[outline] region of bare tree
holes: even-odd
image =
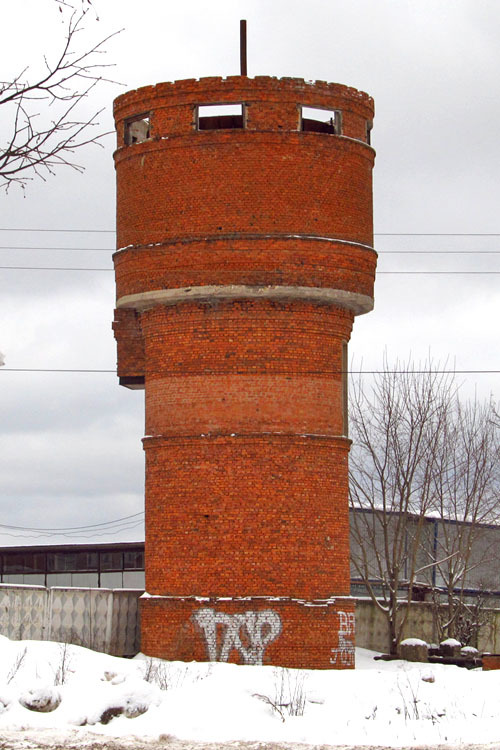
[[[500,485],[498,428],[493,403],[481,404],[476,400],[463,405],[457,398],[446,416],[440,442],[436,448],[436,461],[433,485],[433,512],[441,519],[436,522],[433,556],[435,563],[433,598],[435,603],[435,617],[440,639],[444,636],[458,637],[462,640],[477,639],[477,631],[481,624],[481,612],[467,601],[466,590],[471,587],[486,592],[491,585],[491,572],[497,569],[498,557],[495,527],[500,517]],[[480,597],[484,608],[486,597]],[[445,606],[440,606],[444,598]]]
[[[410,362],[403,366],[398,363],[391,371],[385,362],[384,372],[376,376],[370,389],[365,384],[366,378],[361,377],[351,389],[350,412],[350,426],[353,443],[350,460],[350,488],[352,545],[351,560],[357,574],[363,581],[374,604],[385,616],[388,626],[390,653],[395,653],[404,628],[417,578],[428,570],[427,560],[422,556],[423,540],[427,532],[426,515],[433,507],[435,448],[440,439],[455,392],[453,377],[435,370],[431,362],[416,371]]]
[[[91,92],[103,81],[110,81],[104,74],[110,65],[100,61],[99,56],[103,54],[105,45],[115,33],[96,43],[87,45],[82,51],[77,45],[84,28],[91,3],[87,0],[55,0],[65,19],[65,37],[57,54],[44,56],[42,71],[32,76],[28,65],[10,81],[0,83],[0,111],[2,118],[3,143],[0,149],[0,186],[7,188],[14,184],[24,187],[35,176],[44,179],[62,165],[84,171],[75,159],[75,151],[91,143],[99,143],[105,134],[98,129],[101,110],[89,114],[84,105]]]

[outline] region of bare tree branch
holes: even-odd
[[[370,392],[362,378],[351,389],[350,420],[353,443],[350,464],[350,482],[352,563],[374,603],[387,617],[391,653],[395,653],[404,629],[415,586],[432,591],[435,607],[435,618],[440,637],[457,635],[459,626],[467,620],[468,632],[472,632],[468,618],[473,609],[466,602],[467,587],[473,584],[487,590],[489,569],[496,551],[490,524],[497,524],[500,516],[499,424],[492,404],[461,403],[452,376],[436,373],[430,361],[419,374],[408,372],[415,369],[409,361],[406,369],[397,363],[392,371],[385,361],[383,374],[376,376]]]
[[[421,368],[421,375],[410,374],[415,369],[409,361],[406,368],[398,364],[391,370],[385,361],[384,372],[376,376],[369,392],[361,378],[351,389],[350,421],[353,444],[350,460],[350,500],[353,511],[351,528],[352,546],[352,562],[377,607],[385,612],[388,624],[390,653],[395,653],[405,625],[419,568],[428,560],[422,560],[422,539],[426,531],[426,515],[432,507],[434,451],[446,414],[455,392],[453,380],[448,375],[436,373],[431,363]]]
[[[75,152],[91,143],[101,145],[100,141],[108,134],[99,130],[99,117],[103,110],[99,110],[89,115],[84,106],[94,89],[103,82],[114,82],[104,74],[111,65],[98,59],[103,54],[106,43],[119,32],[113,33],[80,51],[77,46],[78,37],[83,31],[88,9],[92,7],[90,0],[81,0],[80,10],[75,9],[75,0],[56,0],[62,12],[63,6],[71,11],[66,27],[65,38],[60,51],[54,59],[44,57],[44,71],[33,79],[29,78],[29,66],[25,67],[12,81],[0,83],[0,111],[3,115],[4,131],[8,133],[0,150],[0,186],[8,189],[13,183],[25,187],[27,182],[37,176],[44,180],[62,165],[81,171],[82,167],[75,159]]]
[[[460,624],[471,610],[466,601],[466,589],[479,587],[485,590],[491,585],[491,563],[499,559],[490,524],[497,524],[500,516],[500,486],[498,428],[494,418],[494,409],[492,403],[480,404],[475,400],[464,405],[457,400],[448,416],[442,442],[437,452],[438,470],[435,474],[434,491],[435,514],[440,517],[436,530],[435,556],[444,558],[435,562],[436,578],[434,597],[437,624],[441,636],[464,637],[464,633],[459,632]],[[447,607],[439,606],[444,598]],[[473,632],[467,624],[468,636]]]

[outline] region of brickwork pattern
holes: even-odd
[[[274,597],[229,599],[184,597],[158,598],[141,599],[142,651],[169,660],[173,659],[205,661],[220,660],[238,663],[268,663],[290,668],[304,668],[304,653],[307,653],[307,668],[318,669],[332,668],[347,669],[354,667],[354,624],[355,600],[348,598],[308,601]],[[226,615],[216,625],[216,636],[211,650],[209,641],[210,631],[201,627],[199,613],[207,614],[211,611]],[[257,638],[246,625],[254,612],[264,613],[261,632],[257,632]],[[240,616],[231,634],[233,615]],[[277,625],[273,633],[271,627],[275,621]]]
[[[149,242],[154,243],[177,237],[188,227],[187,235],[200,236],[241,232],[265,234],[282,233],[340,237],[370,245],[372,240],[371,201],[371,171],[373,164],[373,150],[358,141],[339,138],[334,151],[328,135],[314,133],[257,133],[245,130],[194,132],[188,135],[141,143],[133,146],[134,154],[129,156],[126,147],[115,156],[120,185],[117,196],[118,238],[119,247],[144,243],[145,233]]]
[[[263,434],[259,435],[176,438],[146,438],[146,590],[152,594],[202,594],[207,596],[266,595],[326,598],[332,594],[348,596],[350,589],[349,551],[347,493],[347,456],[349,445],[347,439]]]
[[[369,296],[373,295],[374,269],[374,251],[364,245],[310,237],[247,236],[243,238],[237,236],[196,238],[167,241],[151,246],[137,246],[117,252],[114,257],[118,298],[160,288],[190,287],[207,284],[216,285],[241,284],[263,286],[284,284],[295,286],[341,289]]]

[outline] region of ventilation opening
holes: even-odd
[[[302,107],[301,112],[301,131],[326,133],[340,135],[341,133],[341,112],[337,110],[329,110],[317,108],[306,107]]]
[[[125,144],[129,145],[143,142],[149,139],[151,130],[150,125],[150,114],[143,114],[136,117],[128,119],[125,123]]]
[[[205,105],[199,105],[197,109],[197,124],[198,130],[238,129],[244,128],[243,104],[239,103],[237,104]]]

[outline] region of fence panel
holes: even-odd
[[[94,650],[121,656],[132,656],[139,651],[140,635],[138,617],[138,600],[142,592],[138,590],[89,589],[65,587],[47,588],[36,586],[0,584],[0,633],[14,640],[49,640],[77,644]]]

